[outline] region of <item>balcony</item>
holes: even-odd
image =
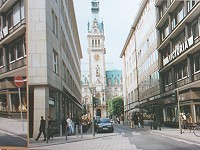
[[[7,12],[10,8],[10,7],[14,6],[12,5],[14,4],[18,1],[16,0],[6,0],[0,7],[0,13]]]
[[[164,13],[162,17],[160,18],[159,19],[158,24],[157,22],[156,28],[161,28],[167,20],[169,17],[169,13],[174,11],[180,4],[180,3],[184,1],[175,1],[177,0],[173,1]]]
[[[15,73],[18,68],[22,68],[22,67],[26,66],[26,57],[23,58],[22,58],[11,63],[7,64],[7,66],[4,66],[0,68],[0,72],[1,78],[6,77],[10,77],[10,76],[12,77],[16,75],[20,75]]]
[[[185,29],[185,24],[189,22],[190,22],[195,19],[195,17],[199,14],[200,6],[200,2],[198,2],[194,8],[189,12],[187,16],[183,18],[183,20],[179,22],[170,34],[164,39],[160,45],[159,47],[158,45],[158,50],[162,50],[163,49],[169,44],[171,39],[175,38],[177,35],[178,34]]]
[[[0,44],[7,44],[9,43],[21,35],[25,33],[26,24],[25,23],[25,19],[22,20],[16,25],[8,29],[8,26],[4,27],[2,31],[0,33],[1,34],[0,37]]]

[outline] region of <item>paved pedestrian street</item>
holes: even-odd
[[[56,150],[54,149],[71,150],[137,150],[136,146],[134,144],[130,144],[129,139],[126,137],[121,136],[123,135],[118,135],[114,136],[104,137],[100,138],[87,140],[76,142],[62,144],[39,147],[41,149],[48,149]],[[39,149],[37,148],[30,148],[33,149]]]

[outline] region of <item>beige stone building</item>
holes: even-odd
[[[53,127],[55,132],[59,133],[61,123],[62,119],[66,119],[66,116],[70,116],[73,120],[81,115],[81,78],[80,59],[82,58],[82,54],[77,27],[73,3],[73,0],[64,1],[66,0],[27,0],[27,12],[26,32],[28,60],[27,69],[29,97],[29,132],[30,137],[35,137],[37,136],[40,123],[40,117],[44,115],[45,121],[49,115],[53,120]]]
[[[159,110],[160,95],[158,65],[158,60],[156,27],[155,29],[156,21],[156,15],[155,0],[142,0],[139,10],[134,20],[128,36],[123,49],[120,56],[123,61],[123,79],[124,85],[123,92],[125,107],[124,105],[125,111],[125,120],[129,121],[131,116],[133,112],[143,112],[147,110],[149,114],[147,115],[144,113],[142,118],[151,119],[156,119],[156,111],[154,110]]]

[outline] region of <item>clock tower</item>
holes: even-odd
[[[89,65],[89,86],[91,87],[95,87],[95,98],[97,99],[98,103],[94,110],[94,116],[108,117],[107,116],[106,95],[105,93],[106,87],[106,76],[105,61],[105,57],[106,51],[104,43],[105,39],[104,32],[104,26],[103,21],[100,21],[99,16],[99,1],[97,0],[92,0],[91,4],[91,20],[88,24],[88,37],[87,35],[88,43]],[[91,113],[92,111],[92,107],[91,107],[90,111]],[[91,100],[91,106],[92,104],[92,98]]]

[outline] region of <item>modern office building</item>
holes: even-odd
[[[160,101],[160,95],[158,67],[158,56],[157,49],[156,27],[155,29],[156,21],[156,15],[155,0],[142,0],[139,10],[134,20],[128,36],[123,49],[120,56],[123,61],[123,80],[124,86],[123,90],[125,109],[125,120],[127,121],[130,119],[132,112],[143,112],[147,110],[149,115],[142,114],[145,119],[156,119],[160,118],[159,114],[161,114],[159,105]]]
[[[157,19],[156,24],[158,40],[159,63],[160,85],[162,101],[163,101],[163,117],[165,125],[172,126],[177,126],[179,113],[178,112],[178,99],[180,103],[180,112],[184,112],[186,114],[188,122],[195,123],[200,120],[200,94],[199,96],[200,88],[200,69],[199,65],[200,59],[200,0],[184,0],[180,1],[176,0],[164,0],[162,1],[156,1],[155,5],[156,7],[156,13]]]
[[[27,19],[26,25],[27,53],[28,62],[27,67],[29,98],[29,137],[37,137],[40,121],[40,117],[44,115],[45,121],[49,115],[53,120],[53,128],[55,132],[59,133],[62,118],[66,120],[66,115],[74,119],[81,116],[81,78],[80,59],[82,58],[82,54],[77,27],[73,3],[73,0],[28,0],[27,3],[26,15]]]
[[[14,76],[22,76],[25,82],[26,78],[27,54],[27,43],[26,34],[27,36],[26,27],[26,22],[27,20],[25,7],[27,2],[24,0],[0,0],[0,116],[15,118],[14,117],[20,118],[20,111],[22,110],[24,118],[26,118],[27,107],[26,88],[26,81],[20,89],[21,93],[21,97],[22,107],[20,107],[20,102],[19,98],[18,89],[14,83]]]

